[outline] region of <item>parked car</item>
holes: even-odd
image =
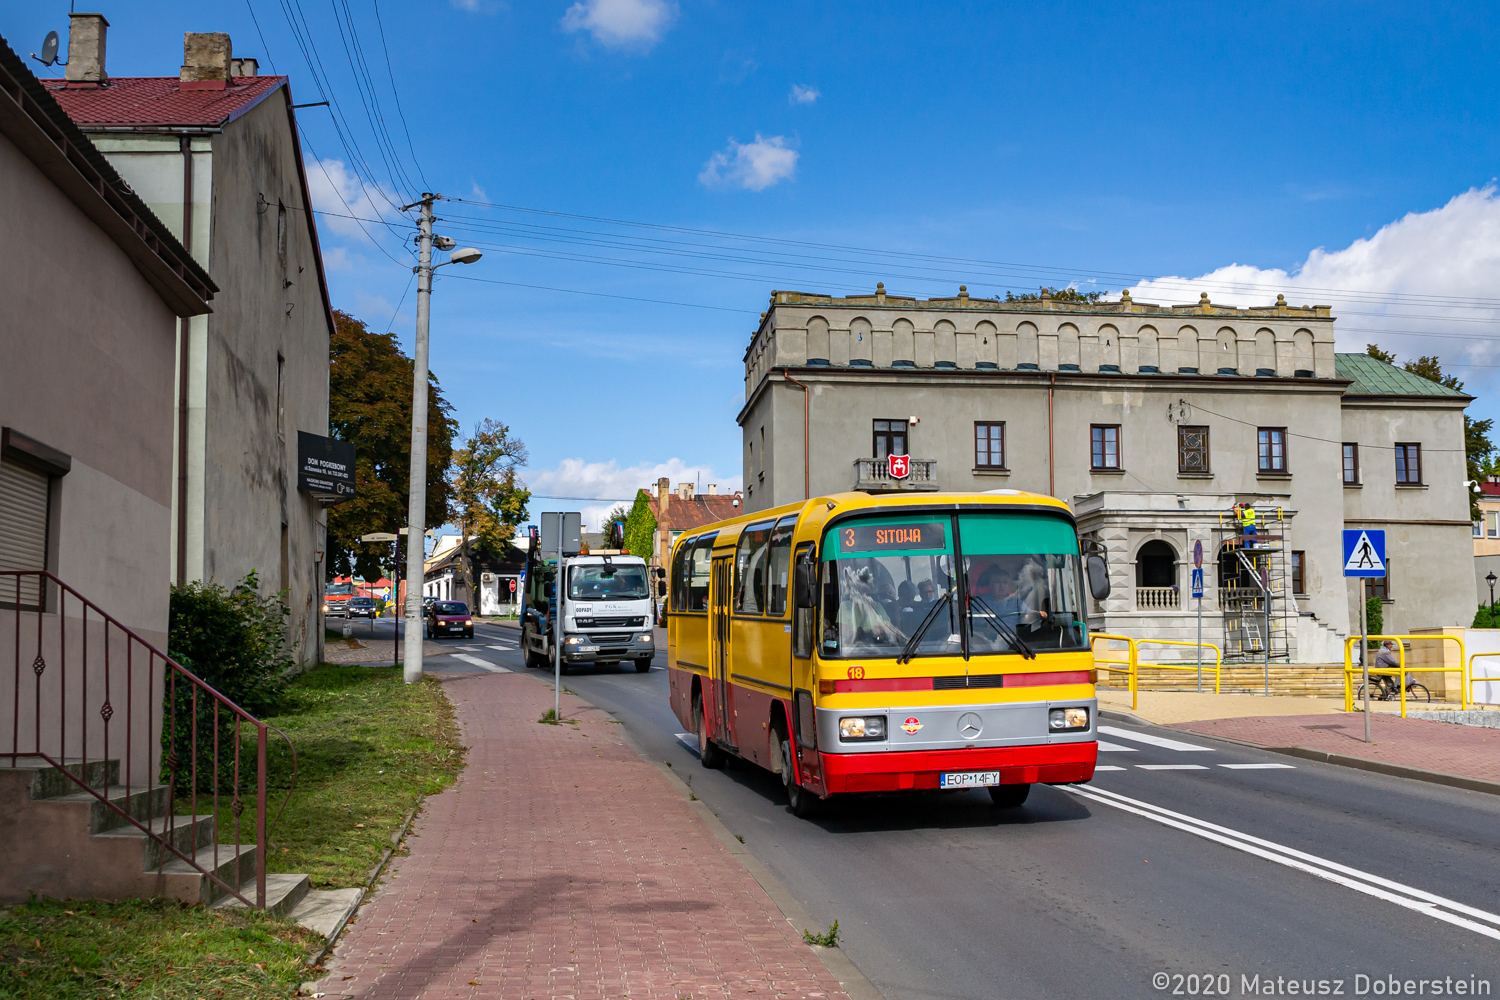
[[[367,597],[354,597],[349,601],[347,613],[350,618],[357,617],[365,617],[373,620],[378,616],[379,610],[377,603],[374,599]]]
[[[434,639],[457,634],[467,638],[474,638],[473,621],[466,603],[453,601],[434,601],[430,607],[426,616],[426,638]]]

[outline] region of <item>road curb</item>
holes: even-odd
[[[1115,721],[1136,723],[1163,728],[1172,728],[1174,731],[1254,749],[1362,770],[1500,796],[1500,782],[1429,770],[1299,746],[1283,747],[1271,746],[1225,736],[1157,724],[1128,712],[1100,709],[1098,717]]]
[[[814,927],[813,919],[774,874],[741,843],[666,762],[654,759],[635,740],[624,723],[609,712],[570,691],[581,704],[619,726],[619,734],[626,745],[646,763],[653,765],[673,789],[677,791],[720,842],[765,892],[797,934]],[[851,1000],[885,1000],[884,996],[858,968],[841,948],[811,947]],[[540,683],[551,685],[550,681],[528,674],[520,674]]]

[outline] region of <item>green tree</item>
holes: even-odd
[[[474,555],[499,556],[514,534],[516,525],[526,519],[530,493],[518,479],[517,470],[525,465],[528,455],[524,443],[512,436],[508,426],[487,418],[476,425],[474,432],[454,454],[449,478],[455,518],[461,534],[460,553],[461,569],[470,595],[476,595],[473,567]]]
[[[328,565],[331,572],[378,579],[392,552],[387,543],[361,544],[359,537],[371,532],[395,532],[406,525],[409,489],[413,362],[403,354],[394,335],[372,333],[361,320],[335,310],[335,332],[330,343],[329,411],[331,436],[356,444],[356,498],[331,508],[328,517]],[[427,497],[426,524],[418,527],[418,533],[447,521],[452,497],[448,476],[457,425],[435,375],[430,374],[427,441]]]
[[[1007,291],[1005,302],[1037,302],[1045,293],[1052,301],[1081,304],[1096,304],[1108,291],[1095,291],[1083,292],[1071,287],[1057,288],[1042,286],[1038,293],[1023,293],[1017,294]]]
[[[631,508],[623,504],[618,504],[606,514],[601,521],[601,532],[605,535],[606,547],[623,547],[623,526],[627,522]],[[621,537],[617,539],[615,535],[615,524],[620,525]]]
[[[1464,413],[1464,425],[1467,479],[1474,483],[1483,482],[1496,466],[1496,446],[1489,436],[1494,424],[1493,419],[1478,420]],[[1401,366],[1404,370],[1459,392],[1465,392],[1465,385],[1457,376],[1443,373],[1439,356],[1427,354]],[[1389,364],[1396,364],[1396,355],[1369,343],[1366,353]],[[1476,495],[1471,490],[1468,494],[1471,520],[1479,520],[1480,512]]]
[[[657,525],[657,520],[651,508],[649,494],[644,490],[638,490],[635,500],[625,520],[625,548],[630,554],[640,556],[649,562],[653,553],[653,540]]]

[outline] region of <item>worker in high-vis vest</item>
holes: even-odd
[[[1256,520],[1257,516],[1253,505],[1249,503],[1240,503],[1239,508],[1239,522],[1242,535],[1247,536],[1253,536],[1257,534]]]

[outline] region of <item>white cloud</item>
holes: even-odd
[[[595,41],[606,47],[644,51],[654,46],[677,15],[677,5],[666,0],[578,0],[565,13],[561,23],[564,30],[569,32],[588,31]]]
[[[474,181],[471,186],[473,196],[477,199],[483,201],[488,201],[489,197],[486,190]]]
[[[382,217],[381,209],[400,204],[398,195],[386,188],[366,184],[339,159],[326,159],[312,162],[307,171],[310,197],[315,210],[328,213],[320,218],[320,225],[342,236],[361,237],[377,228],[377,224],[346,217],[352,215],[361,220],[369,220]]]
[[[712,155],[697,179],[709,188],[742,187],[747,190],[760,191],[794,175],[799,155],[797,151],[788,147],[785,136],[762,137],[758,132],[753,143],[742,144],[730,138],[728,148]]]
[[[1493,185],[1463,192],[1438,209],[1410,213],[1340,250],[1314,249],[1300,265],[1290,270],[1231,264],[1195,278],[1167,277],[1144,281],[1129,289],[1134,300],[1166,304],[1196,302],[1204,292],[1216,303],[1228,305],[1267,305],[1284,293],[1290,305],[1319,304],[1332,305],[1339,350],[1363,350],[1366,343],[1376,342],[1404,357],[1435,353],[1451,364],[1463,362],[1492,363],[1500,353],[1500,339],[1490,339],[1500,315],[1495,276],[1500,273],[1500,191]]]
[[[795,104],[814,104],[822,94],[815,86],[794,84],[791,89],[789,96],[789,102]]]
[[[643,463],[623,468],[613,459],[607,462],[588,462],[579,458],[565,459],[553,468],[527,473],[527,487],[534,493],[565,497],[619,498],[628,506],[638,489],[652,487],[660,477],[668,477],[674,489],[681,482],[701,483],[704,489],[711,483],[717,484],[718,493],[731,493],[741,488],[741,475],[719,476],[708,465],[687,463],[676,457],[662,463]],[[600,519],[616,506],[616,502],[606,500],[599,502],[552,500],[535,500],[529,505],[533,520],[544,510],[581,509],[587,530],[599,531]]]

